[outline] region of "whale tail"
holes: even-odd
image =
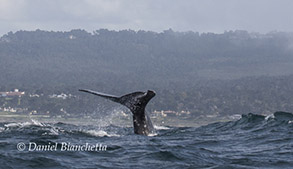
[[[125,106],[130,109],[132,113],[136,113],[138,109],[145,109],[146,106],[151,99],[156,95],[154,91],[149,90],[146,92],[135,92],[121,96],[121,97],[116,96],[103,93],[85,89],[79,89],[79,91],[84,92],[85,92],[99,96],[117,103],[119,103]]]

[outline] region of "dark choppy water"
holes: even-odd
[[[289,113],[279,112],[272,116],[266,117],[252,114],[244,115],[237,121],[215,123],[197,128],[193,127],[158,127],[156,136],[147,137],[133,134],[133,128],[110,126],[100,128],[96,126],[87,125],[83,126],[63,123],[40,123],[35,121],[22,123],[16,123],[8,122],[0,123],[0,168],[113,168],[224,168],[293,168],[293,115]],[[61,143],[65,142],[77,146],[81,146],[87,144],[92,146],[97,145],[107,145],[106,152],[102,149],[91,151],[79,151],[75,150],[71,151],[67,150],[61,151]],[[57,145],[56,150],[48,151],[28,151],[29,142],[38,145]],[[26,147],[24,151],[17,150],[17,144],[21,142],[25,143]]]

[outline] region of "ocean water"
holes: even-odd
[[[153,136],[148,136],[134,135],[132,127],[121,127],[113,125],[104,126],[86,125],[79,125],[67,123],[41,123],[34,120],[26,122],[0,122],[0,168],[6,169],[13,168],[124,168],[221,168],[225,169],[232,168],[293,168],[293,113],[277,112],[272,115],[267,117],[259,115],[251,114],[242,115],[242,119],[226,122],[219,122],[199,127],[185,127],[157,126],[157,134]]]

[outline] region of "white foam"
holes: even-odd
[[[48,135],[59,135],[59,133],[57,129],[53,128],[50,129],[50,134]]]
[[[241,119],[242,116],[239,114],[235,114],[228,117],[233,120],[237,120]]]
[[[154,128],[158,130],[167,130],[171,128],[164,126],[158,126],[154,125]]]
[[[32,119],[31,118],[32,124],[39,126],[45,126],[45,125],[36,120]]]
[[[288,121],[288,125],[289,124],[293,123],[293,121]]]
[[[0,133],[6,129],[2,127],[1,127],[0,128]]]
[[[267,116],[266,115],[265,120],[274,119],[275,119],[275,118],[274,114],[272,114]]]
[[[97,130],[90,130],[85,132],[93,136],[102,137],[106,136],[111,137],[115,136],[113,137],[119,137],[119,135],[115,134],[110,134],[105,131],[101,130],[95,131]]]
[[[16,122],[5,124],[4,126],[8,128],[18,127],[22,128],[23,127],[31,126],[32,125],[41,126],[45,126],[45,125],[37,121],[38,120],[31,119],[31,122],[20,122],[16,123]]]
[[[30,122],[24,122],[20,123],[10,123],[3,125],[8,128],[11,127],[24,127],[32,125],[32,123]]]
[[[59,135],[58,131],[54,130],[55,129],[50,129],[50,131],[48,132],[43,133],[42,135]]]
[[[151,134],[146,135],[152,137],[154,136],[157,136],[159,134],[155,133],[151,133]]]

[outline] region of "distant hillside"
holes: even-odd
[[[137,90],[155,89],[158,93],[157,101],[150,105],[151,110],[159,109],[180,111],[185,110],[202,114],[225,113],[240,112],[232,106],[242,105],[242,111],[256,110],[260,111],[264,109],[268,110],[281,109],[282,101],[286,101],[280,93],[287,95],[281,89],[292,81],[292,76],[287,76],[293,73],[293,33],[274,32],[266,34],[250,33],[243,31],[232,31],[221,34],[188,32],[175,32],[171,30],[167,30],[161,33],[129,30],[119,31],[110,31],[105,28],[91,33],[81,30],[73,30],[69,32],[27,31],[10,32],[0,38],[0,88],[2,92],[18,88],[33,93],[43,92],[52,93],[60,93],[66,91],[73,93],[80,87],[96,89],[118,95]],[[262,107],[253,103],[257,97],[266,97],[260,105],[268,107]],[[281,87],[280,91],[267,83],[273,84],[278,83]],[[238,82],[239,89],[232,84],[241,78]],[[262,76],[284,76],[279,78],[271,78]],[[284,109],[290,109],[292,105],[283,105]],[[287,87],[285,91],[291,93],[291,88]],[[274,91],[271,96],[265,94],[270,91]],[[230,102],[222,105],[221,101]],[[254,76],[252,79],[244,78]],[[255,95],[258,91],[261,95]],[[280,78],[283,83],[279,84]],[[238,94],[245,95],[237,97]],[[68,107],[73,106],[68,103]],[[256,109],[257,105],[261,109]],[[279,99],[280,103],[275,102]]]
[[[198,78],[219,79],[233,79],[246,76],[263,75],[287,75],[293,73],[293,35],[288,33],[253,34],[243,31],[227,32],[223,34],[184,32],[180,33],[168,30],[161,33],[127,30],[118,32],[102,29],[91,34],[82,30],[73,30],[69,32],[50,32],[37,30],[32,32],[22,31],[5,35],[0,39],[0,69],[1,73],[0,80],[2,84],[25,85],[61,85],[98,83],[102,85],[113,83],[122,85],[126,87],[132,84],[147,87],[155,85],[174,83],[194,83]]]

